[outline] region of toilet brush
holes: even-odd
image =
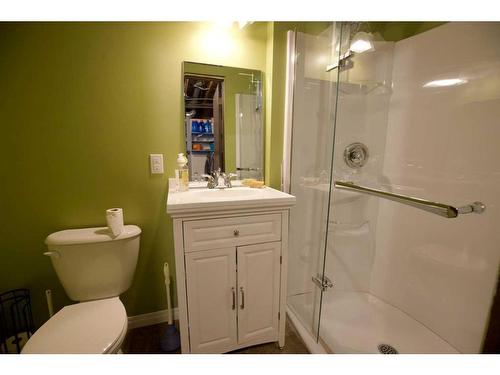
[[[170,287],[170,276],[169,267],[168,263],[164,263],[163,271],[164,271],[165,282],[167,295],[168,319],[168,325],[163,336],[160,341],[160,347],[163,352],[172,352],[177,350],[180,346],[180,338],[179,333],[177,329],[173,323],[173,318],[171,302]]]

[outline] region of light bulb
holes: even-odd
[[[357,53],[362,53],[374,49],[373,43],[372,41],[373,37],[371,34],[364,32],[359,32],[357,33],[356,33],[352,40],[350,47],[350,51]]]

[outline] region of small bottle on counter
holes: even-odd
[[[189,190],[189,171],[187,167],[187,163],[188,161],[186,157],[185,157],[183,153],[179,153],[177,159],[178,169],[175,170],[175,175],[177,182],[177,191],[181,192]]]

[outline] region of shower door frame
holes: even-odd
[[[318,266],[320,271],[316,276],[311,275],[315,284],[320,290],[319,301],[317,301],[319,308],[318,312],[314,314],[312,327],[313,332],[308,331],[303,325],[299,318],[291,308],[287,305],[287,314],[308,348],[313,353],[331,353],[330,348],[320,340],[321,311],[323,299],[323,294],[327,289],[321,286],[325,280],[326,247],[328,246],[328,237],[329,219],[330,215],[333,185],[333,181],[335,134],[337,116],[338,94],[339,96],[338,85],[336,85],[335,94],[334,115],[331,125],[333,128],[331,141],[332,145],[330,159],[328,202],[324,249],[319,249],[320,264]],[[291,174],[293,133],[294,99],[297,57],[297,45],[296,41],[298,30],[291,30],[287,32],[287,60],[285,90],[284,136],[283,159],[281,167],[281,190],[291,194]],[[343,22],[339,22],[339,26],[340,33],[338,40],[340,45],[342,37]],[[340,54],[341,48],[339,48],[338,54],[334,57],[340,61]],[[340,78],[339,70],[337,68],[337,83]],[[317,314],[317,326],[313,325]],[[330,55],[335,56],[331,52]]]
[[[281,190],[290,194],[291,159],[292,147],[293,108],[295,84],[296,61],[295,57],[296,51],[296,31],[291,30],[287,32],[287,44],[286,57],[287,65],[286,70],[285,93],[284,124],[284,139],[283,156],[281,168]]]

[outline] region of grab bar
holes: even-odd
[[[476,202],[460,207],[454,207],[449,205],[403,195],[387,192],[380,190],[365,187],[357,185],[351,182],[335,181],[334,184],[335,188],[343,190],[352,191],[364,194],[371,195],[404,204],[410,206],[447,218],[455,218],[460,214],[476,213],[480,214],[485,211],[486,206],[481,202]]]

